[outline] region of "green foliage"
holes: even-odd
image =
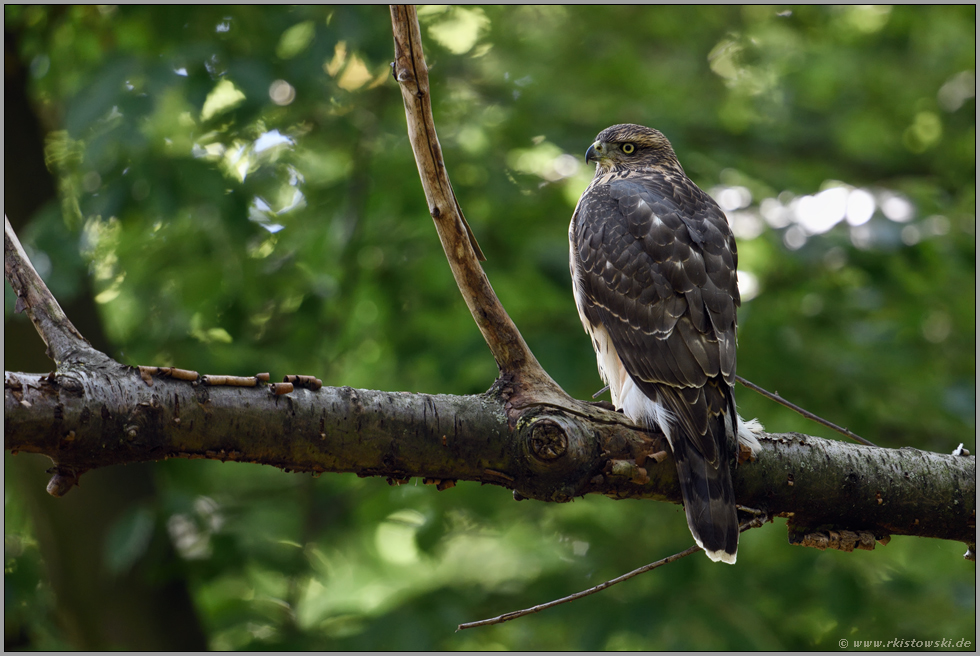
[[[975,10],[974,6],[760,7],[546,7],[428,7],[420,10],[437,127],[459,201],[489,260],[488,278],[543,365],[568,392],[585,399],[601,385],[572,301],[567,265],[567,221],[589,175],[581,156],[599,129],[623,121],[655,126],[669,137],[689,175],[728,209],[739,243],[743,304],[740,314],[739,374],[883,445],[949,452],[961,441],[975,452]],[[59,202],[39,212],[21,235],[62,300],[82,292],[77,279],[89,275],[113,356],[130,364],[175,365],[218,374],[312,373],[331,385],[463,394],[488,389],[497,371],[455,288],[429,219],[406,134],[401,97],[389,71],[392,49],[388,11],[380,7],[6,6],[5,22],[31,75],[30,92],[48,131],[45,156],[60,191]],[[158,507],[133,509],[108,535],[105,558],[111,568],[126,569],[147,545],[154,522],[164,522],[180,555],[212,649],[831,649],[840,639],[967,638],[975,634],[974,570],[955,543],[899,538],[871,553],[824,553],[787,546],[782,522],[745,534],[734,569],[694,556],[582,601],[504,625],[456,634],[454,625],[560,597],[685,548],[691,541],[679,506],[591,498],[560,506],[513,502],[505,490],[464,483],[449,491],[337,475],[313,479],[258,466],[172,460],[157,466]],[[38,649],[63,645],[21,500],[7,488],[5,613]],[[758,416],[770,430],[836,436],[740,388],[742,416]]]

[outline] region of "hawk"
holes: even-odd
[[[755,452],[760,446],[753,433],[762,429],[757,421],[743,422],[736,413],[734,398],[736,367],[736,309],[739,305],[736,245],[726,217],[718,205],[686,176],[667,138],[655,129],[623,123],[603,130],[586,152],[586,163],[596,162],[596,174],[578,202],[569,229],[571,274],[576,305],[586,332],[590,335],[602,378],[609,385],[613,404],[637,425],[659,429],[666,437],[674,455],[688,525],[697,543],[712,560],[735,564],[739,531],[730,467],[739,441]]]

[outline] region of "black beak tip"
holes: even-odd
[[[586,164],[590,163],[597,160],[597,157],[594,143],[588,149],[585,156],[585,160]]]

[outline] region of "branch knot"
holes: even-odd
[[[553,460],[561,457],[566,453],[568,445],[568,439],[563,428],[550,419],[541,419],[533,423],[531,433],[530,442],[532,453],[538,458],[544,460]]]

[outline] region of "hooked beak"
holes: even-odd
[[[597,162],[599,158],[602,147],[600,142],[596,140],[588,149],[585,156],[585,160],[586,164],[593,162]]]

